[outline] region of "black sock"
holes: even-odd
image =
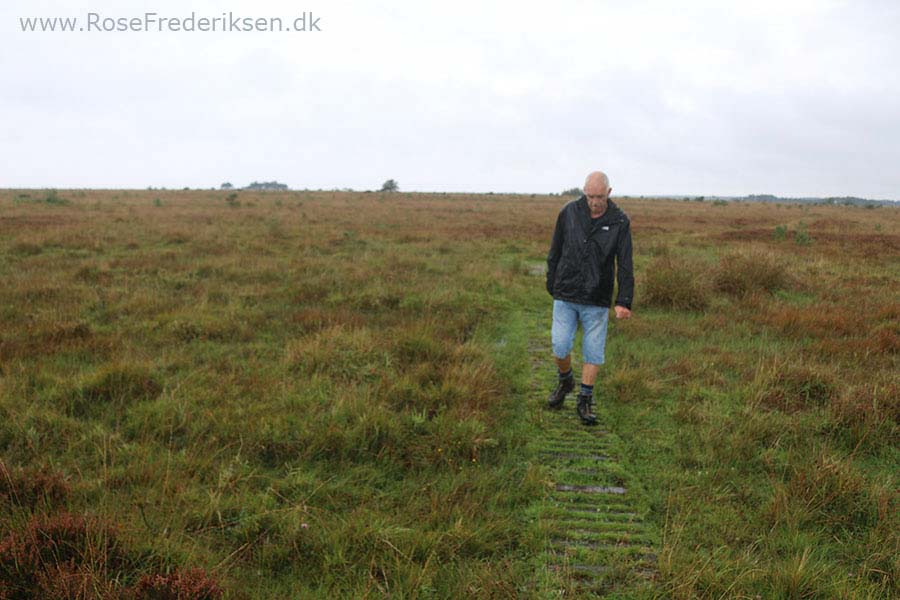
[[[592,397],[592,394],[594,386],[592,385],[587,385],[583,383],[582,382],[581,387],[580,395],[590,397],[588,398]]]
[[[560,371],[558,376],[560,380],[567,379],[571,378],[573,374],[571,367],[567,372],[563,373],[564,372]]]

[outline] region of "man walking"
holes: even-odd
[[[599,367],[604,363],[608,313],[612,303],[614,270],[618,285],[614,308],[617,319],[630,319],[634,288],[630,223],[626,214],[609,199],[611,190],[607,175],[598,171],[589,174],[585,182],[583,196],[563,206],[558,216],[547,261],[547,290],[553,298],[552,347],[558,369],[558,384],[548,398],[548,408],[560,409],[567,394],[575,388],[570,353],[573,346],[578,322],[582,324],[583,361],[581,383],[576,410],[583,424],[596,425],[596,417],[593,412],[593,390]]]

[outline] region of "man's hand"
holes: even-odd
[[[627,319],[631,318],[632,314],[631,310],[622,306],[615,305],[615,309],[616,319]]]

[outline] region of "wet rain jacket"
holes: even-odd
[[[547,261],[546,289],[554,298],[574,303],[610,307],[614,289],[614,269],[618,285],[615,304],[630,309],[633,300],[634,286],[630,221],[625,213],[610,200],[604,214],[593,223],[586,197],[582,195],[579,199],[567,203],[561,210],[558,216]]]

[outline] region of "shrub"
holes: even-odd
[[[43,252],[43,248],[41,245],[30,242],[25,241],[21,242],[18,242],[11,247],[12,253],[22,256],[33,256]]]
[[[754,401],[766,408],[780,410],[786,412],[795,412],[813,406],[825,405],[833,396],[835,387],[829,376],[817,369],[802,365],[794,365],[781,360],[777,360],[759,369],[754,382]]]
[[[46,468],[37,469],[31,468],[18,468],[10,471],[4,462],[0,460],[0,505],[9,504],[24,507],[30,510],[35,509],[40,503],[55,504],[61,504],[68,496],[70,492],[70,487],[61,474]]]
[[[598,398],[608,397],[622,403],[629,403],[648,402],[657,397],[659,390],[659,382],[647,373],[653,371],[643,366],[631,367],[626,366],[618,369],[609,377],[606,386],[600,385],[595,389],[595,393]]]
[[[799,245],[809,245],[812,241],[808,233],[805,223],[801,222],[798,226],[797,231],[795,235],[795,242]]]
[[[56,190],[50,190],[47,194],[42,200],[43,203],[50,205],[62,206],[70,204],[70,201],[66,199],[59,196],[58,195]]]
[[[137,600],[200,599],[219,599],[223,593],[218,583],[202,570],[176,570],[169,574],[148,573],[141,575],[134,587],[126,588],[119,582],[139,577],[137,555],[131,552],[120,542],[118,529],[103,520],[65,512],[50,515],[38,514],[32,516],[26,525],[0,539],[0,599],[32,598],[53,599],[86,598],[133,598]]]
[[[176,570],[169,574],[145,574],[137,582],[129,596],[137,600],[214,600],[223,597],[223,589],[202,568],[182,571]]]
[[[758,291],[774,292],[787,286],[788,278],[785,267],[769,254],[761,252],[749,252],[732,254],[722,257],[715,278],[715,285],[718,290],[736,296],[741,296]]]
[[[703,310],[709,305],[709,291],[702,274],[698,274],[697,266],[684,260],[676,259],[664,254],[652,262],[647,268],[644,280],[644,300],[647,305],[666,308],[692,310]]]
[[[63,512],[51,516],[35,514],[23,528],[9,534],[0,541],[0,589],[10,598],[59,598],[68,596],[65,590],[95,582],[104,574],[113,575],[127,565],[127,558],[118,542],[115,529],[105,523],[78,515]]]

